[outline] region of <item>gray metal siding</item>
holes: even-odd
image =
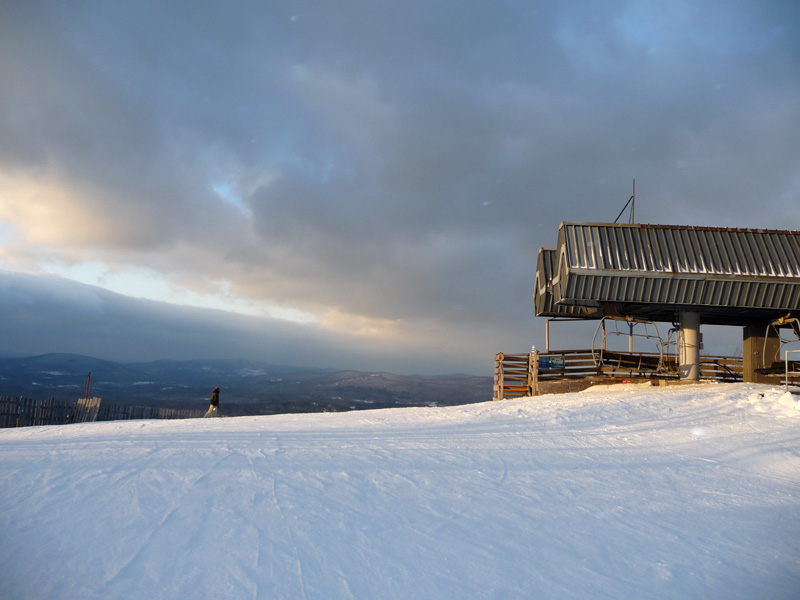
[[[535,279],[534,292],[534,304],[537,315],[551,311],[553,305],[552,296],[549,290],[552,276],[554,261],[555,250],[543,248],[539,252]]]
[[[792,311],[800,309],[800,285],[775,284],[756,281],[729,281],[702,279],[661,278],[572,275],[562,289],[562,295],[554,301],[568,305],[596,306],[602,302],[672,305],[769,309]]]
[[[751,308],[763,308],[778,309],[790,311],[800,309],[800,284],[777,283],[762,281],[737,281],[705,280],[703,294],[699,303],[708,306],[731,306]]]
[[[539,253],[533,298],[536,316],[559,317],[593,317],[596,311],[581,306],[564,304],[556,304],[553,299],[552,279],[556,266],[556,249],[541,248]]]
[[[608,275],[589,276],[583,275],[572,275],[566,279],[566,285],[562,287],[562,295],[554,300],[560,303],[593,306],[600,302],[645,303],[650,304],[696,304],[703,296],[703,281],[698,279],[623,277]]]

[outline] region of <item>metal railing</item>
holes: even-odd
[[[570,379],[585,379],[593,377],[665,379],[679,379],[677,359],[653,353],[624,353],[584,349],[580,350],[565,350],[541,353],[537,350],[523,354],[513,354],[499,353],[495,355],[494,400],[539,395],[541,384]],[[738,357],[710,356],[700,355],[700,379],[726,382],[743,381],[743,359]]]

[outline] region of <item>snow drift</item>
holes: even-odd
[[[409,408],[360,412],[194,420],[97,423],[0,431],[1,493],[0,595],[4,598],[145,598],[287,599],[662,598],[788,599],[800,596],[800,413],[794,396],[769,386],[716,384],[662,388],[622,386],[570,394],[443,408]]]

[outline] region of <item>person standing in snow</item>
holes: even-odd
[[[221,388],[217,387],[213,390],[210,401],[210,407],[203,417],[214,417],[218,416],[219,394]]]

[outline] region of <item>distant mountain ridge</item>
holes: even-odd
[[[212,388],[221,387],[221,412],[228,415],[334,411],[407,406],[445,406],[487,401],[492,398],[492,378],[461,375],[429,376],[405,376],[392,374],[278,365],[248,360],[160,360],[143,363],[121,363],[75,354],[52,353],[26,357],[0,358],[0,395],[37,398],[52,397],[70,399],[82,396],[90,373],[90,394],[111,402],[122,404],[171,406],[177,408],[201,407],[207,404]]]

